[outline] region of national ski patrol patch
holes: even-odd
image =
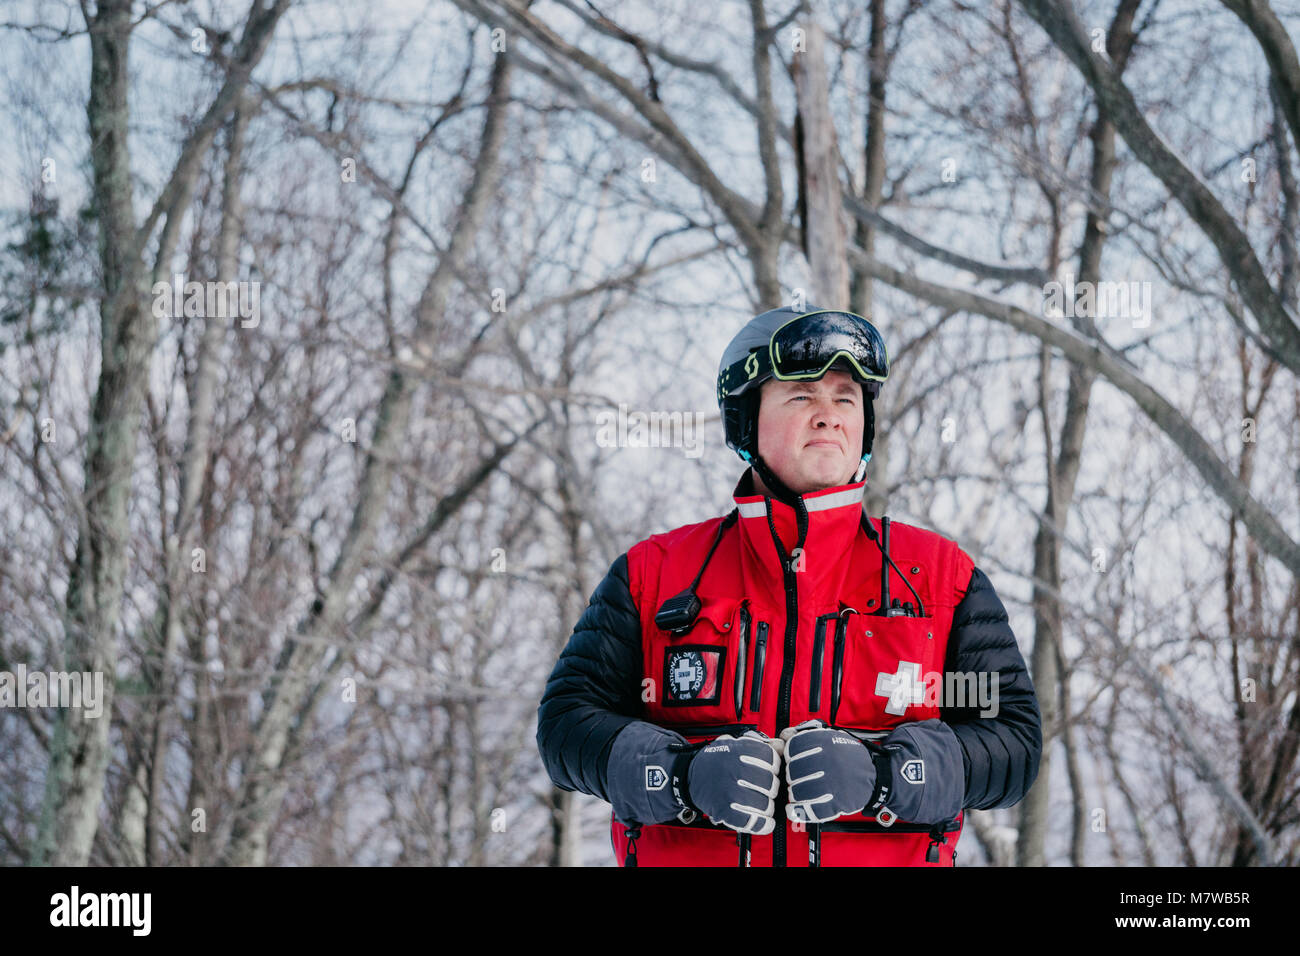
[[[720,703],[724,675],[726,646],[689,645],[666,648],[663,681],[664,692],[663,705],[703,705]]]
[[[922,759],[912,759],[905,762],[900,770],[900,774],[905,781],[912,784],[924,784],[924,763]]]

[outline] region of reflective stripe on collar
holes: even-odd
[[[865,482],[836,492],[821,495],[817,497],[805,497],[805,506],[809,512],[831,509],[852,504],[861,504],[865,487]]]
[[[810,512],[833,509],[850,505],[860,505],[864,494],[865,482],[826,493],[813,493],[803,496],[806,509]],[[741,518],[763,517],[767,514],[764,500],[745,500],[735,499]]]

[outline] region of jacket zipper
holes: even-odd
[[[873,820],[851,821],[832,821],[819,825],[822,832],[920,833],[924,832],[933,835],[954,832],[961,826],[956,817],[941,824],[931,825],[902,822],[897,822],[887,827]]]
[[[713,823],[705,815],[701,814],[690,823],[684,823],[677,819],[655,826],[697,829],[704,829],[727,832],[734,836],[738,835],[736,831],[722,824]]]
[[[687,737],[694,736],[703,736],[728,734],[739,735],[749,730],[757,729],[757,723],[736,723],[732,724],[690,725],[681,726],[670,724],[661,725],[666,729]]]
[[[625,832],[628,840],[624,866],[626,867],[637,867],[636,850],[636,840],[640,833],[640,825],[637,824],[630,827],[625,827]]]
[[[841,690],[844,654],[845,650],[847,629],[847,618],[842,616],[837,619],[834,641],[834,650],[832,666],[832,682],[830,722],[832,726],[836,725],[838,709],[841,697]]]
[[[822,833],[829,832],[860,833],[928,833],[930,837],[925,856],[926,862],[933,863],[939,862],[940,848],[946,844],[946,834],[957,831],[961,825],[957,817],[951,820],[933,825],[906,823],[894,823],[887,828],[875,821],[866,821],[832,822],[820,824],[819,829]],[[953,853],[952,865],[955,866],[955,849]]]
[[[788,560],[783,567],[783,572],[786,600],[786,627],[775,731],[777,736],[788,726],[790,717],[791,695],[795,664],[798,621],[798,603],[797,580],[791,564]],[[774,833],[773,856],[773,866],[787,867],[786,826],[786,806],[788,799],[785,780],[779,787],[775,810],[777,823]],[[784,554],[769,513],[769,526],[777,543],[779,554]],[[800,529],[797,547],[802,547],[806,534],[806,526]]]
[[[761,697],[769,624],[765,621],[759,621],[757,628],[757,633],[751,692],[750,709],[756,714],[760,711]]]
[[[734,690],[736,718],[739,722],[743,711],[744,695],[744,686],[747,667],[747,642],[750,623],[750,616],[747,608],[743,604],[740,610],[741,618],[741,625],[739,637],[739,644],[736,664],[735,685]]]
[[[820,693],[822,682],[825,634],[828,621],[838,616],[834,612],[818,617],[815,631],[809,695],[809,710],[815,714],[820,708]]]
[[[946,844],[946,831],[947,827],[945,823],[940,823],[932,827],[929,832],[931,837],[926,853],[926,861],[932,863],[939,862],[940,854],[940,847]]]

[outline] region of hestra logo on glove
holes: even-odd
[[[903,779],[909,783],[914,784],[922,784],[925,782],[924,773],[924,761],[921,759],[912,759],[905,762],[900,770],[900,774]]]
[[[722,646],[692,645],[684,647],[668,648],[665,654],[664,676],[663,685],[665,689],[664,705],[694,705],[719,703],[723,676],[721,672],[726,648]]]
[[[668,779],[668,775],[662,767],[655,765],[651,765],[646,767],[646,789],[650,791],[655,791],[662,790],[666,784]]]

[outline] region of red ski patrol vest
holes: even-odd
[[[629,584],[642,621],[643,719],[679,733],[693,743],[757,728],[774,739],[785,728],[815,717],[866,739],[880,740],[901,723],[938,717],[946,649],[955,607],[965,593],[973,568],[973,560],[950,539],[917,527],[890,521],[890,602],[921,600],[925,616],[873,616],[881,601],[881,550],[862,527],[868,519],[879,536],[881,521],[867,518],[861,508],[865,481],[804,494],[809,521],[802,549],[796,551],[798,532],[794,508],[758,495],[735,498],[740,519],[725,531],[696,591],[702,606],[694,625],[683,635],[659,630],[653,619],[662,602],[690,587],[724,519],[718,518],[649,537],[628,551]],[[811,842],[819,865],[952,865],[965,814],[944,825],[928,826],[897,819],[887,825],[859,812],[817,826],[787,820],[783,764],[774,833],[746,838],[699,815],[694,822],[648,825],[633,833],[632,865],[809,866]],[[628,865],[629,828],[612,820],[612,841],[619,865]],[[784,567],[773,535],[792,559]]]

